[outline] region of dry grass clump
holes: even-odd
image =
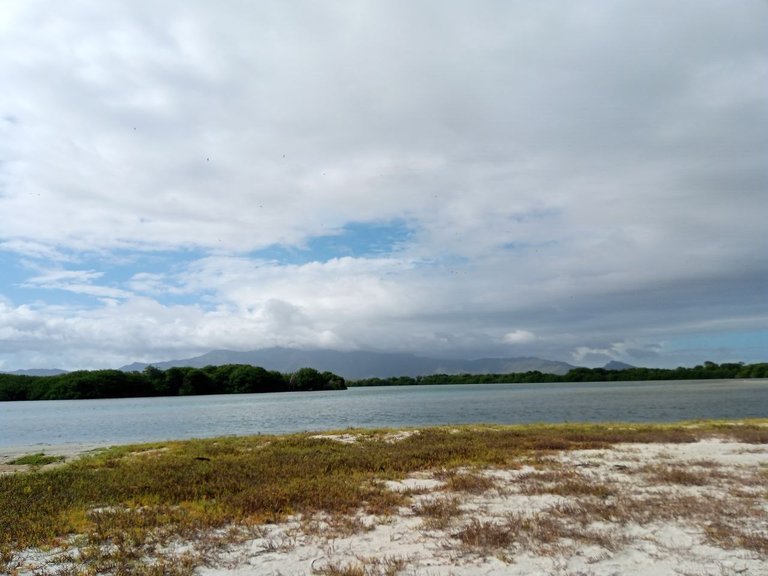
[[[518,540],[520,531],[519,525],[513,521],[508,521],[500,523],[489,520],[479,520],[473,517],[468,524],[453,534],[452,537],[457,539],[468,549],[485,553],[496,550],[509,548]]]
[[[638,471],[645,476],[646,482],[661,486],[668,486],[672,485],[692,487],[719,486],[729,487],[732,494],[736,495],[740,493],[746,497],[753,497],[759,489],[768,486],[768,475],[760,472],[754,473],[736,472],[729,470],[723,470],[721,466],[715,463],[702,466],[695,462],[684,463],[650,464],[641,467]]]
[[[459,530],[451,534],[468,550],[485,554],[502,551],[506,552],[516,549],[533,550],[541,554],[550,554],[565,547],[570,548],[583,544],[596,545],[611,551],[618,550],[627,540],[617,529],[608,529],[571,521],[570,517],[561,513],[543,511],[535,514],[510,514],[501,521],[472,519]]]
[[[628,524],[647,525],[662,522],[684,522],[700,527],[710,542],[724,548],[742,548],[764,554],[768,551],[768,531],[751,531],[744,528],[745,520],[752,519],[768,527],[768,514],[758,499],[735,501],[731,498],[720,498],[682,494],[657,494],[641,493],[637,495],[625,493],[603,502],[592,499],[583,499],[553,506],[543,512],[552,519],[573,528],[575,526],[590,538],[596,534],[588,529],[597,522],[623,526]]]
[[[709,540],[714,544],[727,549],[744,549],[756,552],[764,556],[768,556],[768,529],[760,531],[746,530],[739,526],[735,526],[731,523],[720,522],[714,521],[704,529]]]
[[[709,484],[714,480],[712,470],[701,470],[689,466],[675,465],[650,465],[643,468],[643,472],[650,475],[650,480],[655,483],[666,484],[676,484],[686,486],[704,486]]]
[[[527,472],[520,475],[517,484],[518,489],[522,494],[531,495],[551,494],[567,497],[590,496],[603,499],[613,496],[617,493],[614,486],[583,475],[575,471],[557,467]]]
[[[424,524],[425,528],[433,530],[443,530],[450,526],[454,520],[462,515],[458,499],[454,497],[452,498],[435,498],[419,502],[411,508],[415,514],[424,518]]]
[[[331,537],[334,538],[346,537],[370,531],[374,529],[375,525],[367,521],[357,513],[353,515],[334,513],[323,513],[301,522],[301,530],[303,534],[311,536],[317,536],[327,538]]]
[[[365,558],[346,564],[332,563],[323,567],[313,568],[313,574],[320,576],[395,576],[407,567],[408,560],[404,558],[394,557],[386,557],[384,558]]]
[[[478,473],[472,473],[464,471],[448,470],[442,470],[433,474],[433,478],[445,482],[444,489],[453,492],[458,492],[476,495],[481,494],[494,489],[498,489],[498,483],[494,478]]]
[[[550,554],[574,549],[582,544],[593,545],[612,552],[618,550],[630,540],[623,530],[629,523],[646,526],[662,522],[684,522],[700,527],[709,542],[722,548],[750,550],[762,555],[768,555],[768,531],[744,529],[744,519],[750,517],[768,519],[765,511],[751,503],[734,507],[729,500],[686,496],[673,497],[647,496],[634,497],[624,494],[605,503],[593,498],[580,498],[557,504],[535,513],[515,513],[500,519],[481,520],[474,518],[452,534],[468,551],[484,554],[528,550],[541,554]]]

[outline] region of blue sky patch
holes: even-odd
[[[0,251],[0,266],[3,278],[0,293],[18,305],[41,301],[51,305],[69,305],[81,307],[97,304],[104,296],[78,292],[76,287],[67,290],[67,285],[82,284],[132,292],[130,283],[136,274],[144,273],[168,276],[167,281],[172,282],[174,275],[182,270],[190,262],[205,257],[206,253],[200,250],[143,252],[123,250],[102,254],[90,253],[78,255],[76,261],[62,264],[47,259],[21,258],[9,251]],[[191,304],[198,302],[199,294],[152,293],[152,297],[162,303]],[[35,278],[57,271],[94,273],[93,277],[81,280],[77,278],[51,282],[34,282]]]
[[[28,298],[27,290],[20,287],[30,275],[28,270],[22,266],[18,256],[10,251],[0,250],[0,269],[2,272],[2,280],[0,283],[0,294],[17,303],[18,303],[20,298]]]
[[[304,247],[291,247],[276,245],[250,253],[250,257],[268,260],[273,260],[283,264],[301,265],[311,262],[325,262],[332,259],[345,257],[362,258],[384,257],[399,250],[410,241],[414,229],[403,220],[398,220],[368,223],[356,222],[345,225],[339,234],[313,237],[309,239]]]
[[[684,336],[668,340],[668,347],[670,351],[681,351],[686,352],[692,350],[712,350],[712,361],[719,362],[727,361],[722,356],[723,351],[730,350],[739,355],[738,359],[747,362],[755,362],[764,361],[765,353],[768,348],[768,330],[757,330],[755,331],[725,332],[720,333]]]

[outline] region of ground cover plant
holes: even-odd
[[[9,462],[10,465],[17,465],[40,466],[50,464],[64,460],[64,457],[60,456],[47,455],[43,453],[36,453],[34,454],[30,454],[14,459]]]
[[[263,535],[265,523],[282,521],[293,515],[317,518],[340,534],[371,529],[358,515],[387,516],[406,506],[423,519],[427,528],[441,530],[471,550],[487,551],[521,542],[537,542],[545,548],[567,539],[583,539],[608,549],[621,545],[621,536],[590,526],[593,519],[648,522],[668,514],[707,514],[708,536],[723,546],[745,546],[761,554],[768,554],[768,535],[739,531],[733,520],[757,513],[755,499],[768,497],[766,471],[733,486],[734,497],[744,505],[734,510],[732,502],[664,495],[642,500],[627,498],[615,482],[602,482],[555,462],[550,455],[571,451],[608,448],[617,443],[687,443],[709,437],[728,437],[745,443],[768,444],[768,421],[686,423],[670,425],[615,424],[435,427],[402,434],[387,430],[349,430],[339,434],[235,437],[115,447],[54,467],[0,476],[0,573],[20,570],[18,551],[32,549],[48,552],[58,574],[191,574],[195,567],[214,561],[232,544]],[[514,486],[520,494],[576,497],[576,508],[550,508],[547,515],[517,515],[498,523],[469,517],[456,499],[502,490],[500,483],[485,473],[492,469],[518,470],[535,462],[535,470],[521,470]],[[628,471],[626,476],[641,475],[647,482],[705,488],[710,481],[730,479],[705,461],[685,471],[665,464]],[[384,481],[399,481],[414,473],[425,473],[443,482],[446,498],[415,501],[417,491],[392,491]],[[359,569],[357,565],[323,567],[328,574]],[[266,544],[277,549],[290,546],[290,535]],[[398,563],[393,559],[385,570],[378,566],[377,572],[388,572]]]

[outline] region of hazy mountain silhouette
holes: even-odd
[[[567,363],[531,357],[511,358],[484,358],[471,360],[431,358],[404,353],[387,353],[364,351],[302,350],[276,347],[251,351],[215,350],[197,357],[153,363],[151,365],[161,369],[187,366],[200,368],[209,365],[236,364],[249,364],[283,372],[292,372],[303,367],[311,367],[321,371],[330,371],[349,379],[357,379],[373,377],[414,376],[444,373],[449,374],[468,373],[472,374],[525,372],[536,370],[546,373],[563,374],[575,367]],[[121,367],[125,371],[141,371],[151,364],[134,363]]]
[[[9,372],[2,372],[5,373],[14,375],[33,376],[53,376],[63,374],[67,372],[67,371],[59,369],[25,369]]]
[[[605,364],[604,369],[611,370],[621,370],[628,369],[636,367],[635,366],[619,361],[612,360]]]

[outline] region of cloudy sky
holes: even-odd
[[[77,1],[0,0],[0,370],[40,367],[95,368],[184,357],[219,348],[246,350],[271,346],[396,351],[468,357],[532,355],[592,366],[614,359],[648,367],[768,359],[768,3],[763,0],[554,0],[446,2],[442,0],[228,1],[183,0]]]

